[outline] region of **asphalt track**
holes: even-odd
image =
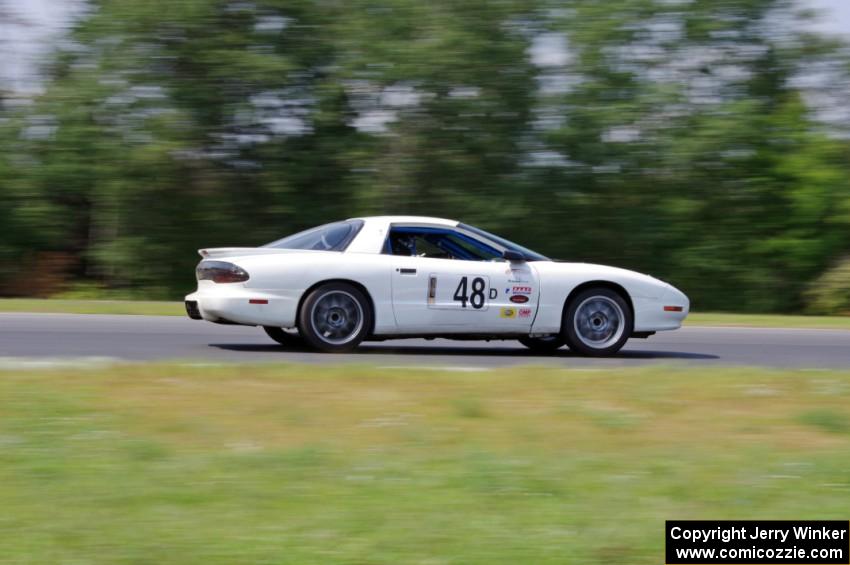
[[[834,330],[698,327],[685,327],[677,331],[660,333],[646,340],[631,340],[615,358],[593,359],[578,357],[564,347],[553,355],[535,354],[514,341],[469,342],[414,339],[364,343],[355,353],[334,355],[305,351],[288,351],[270,340],[260,328],[217,325],[181,317],[0,313],[0,366],[24,362],[37,363],[92,359],[139,361],[156,360],[177,360],[195,362],[254,362],[355,363],[393,367],[430,366],[463,369],[542,364],[566,367],[597,367],[654,364],[683,364],[702,367],[737,366],[828,368],[850,368],[850,331]]]

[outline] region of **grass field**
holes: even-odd
[[[697,312],[689,315],[685,322],[685,326],[697,326],[762,327],[828,329],[843,329],[850,330],[850,316],[812,316],[790,315],[756,314],[722,313],[705,313]]]
[[[182,303],[159,301],[85,300],[38,299],[0,299],[0,312],[30,312],[53,313],[165,315],[186,316]],[[805,316],[717,313],[692,313],[685,322],[689,326],[728,326],[773,327],[827,329],[850,329],[850,316]]]
[[[673,369],[664,367],[602,371],[515,368],[478,373],[287,366],[228,366],[126,365],[104,370],[0,371],[0,563],[175,564],[232,564],[567,563],[653,565],[662,562],[664,519],[847,519],[850,497],[850,372]]]
[[[185,316],[186,314],[183,304],[179,302],[161,301],[102,300],[58,299],[0,299],[0,312],[64,313],[79,314],[120,314],[143,315],[173,315]]]

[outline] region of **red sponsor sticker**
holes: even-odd
[[[532,312],[532,308],[520,308],[518,312],[518,317],[521,318],[526,318],[531,317]]]
[[[518,303],[527,303],[529,299],[528,298],[527,296],[521,295],[514,295],[509,298],[511,302]]]
[[[528,286],[513,286],[511,293],[517,295],[528,295],[532,294],[532,287]]]

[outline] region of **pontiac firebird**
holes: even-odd
[[[350,219],[313,228],[256,248],[215,248],[199,250],[202,259],[196,268],[197,291],[184,298],[188,317],[217,323],[261,326],[271,338],[287,348],[305,345],[328,353],[354,350],[362,341],[414,337],[462,339],[515,339],[537,352],[553,351],[564,345],[580,355],[607,356],[618,352],[630,337],[646,338],[658,331],[678,329],[689,312],[689,300],[681,291],[658,279],[629,270],[593,264],[558,262],[478,228],[448,219],[405,216],[381,216]]]

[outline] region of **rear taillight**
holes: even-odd
[[[219,261],[205,261],[200,262],[196,269],[196,276],[198,281],[205,280],[210,280],[216,283],[230,283],[243,282],[249,280],[249,274],[238,266],[231,263]]]

